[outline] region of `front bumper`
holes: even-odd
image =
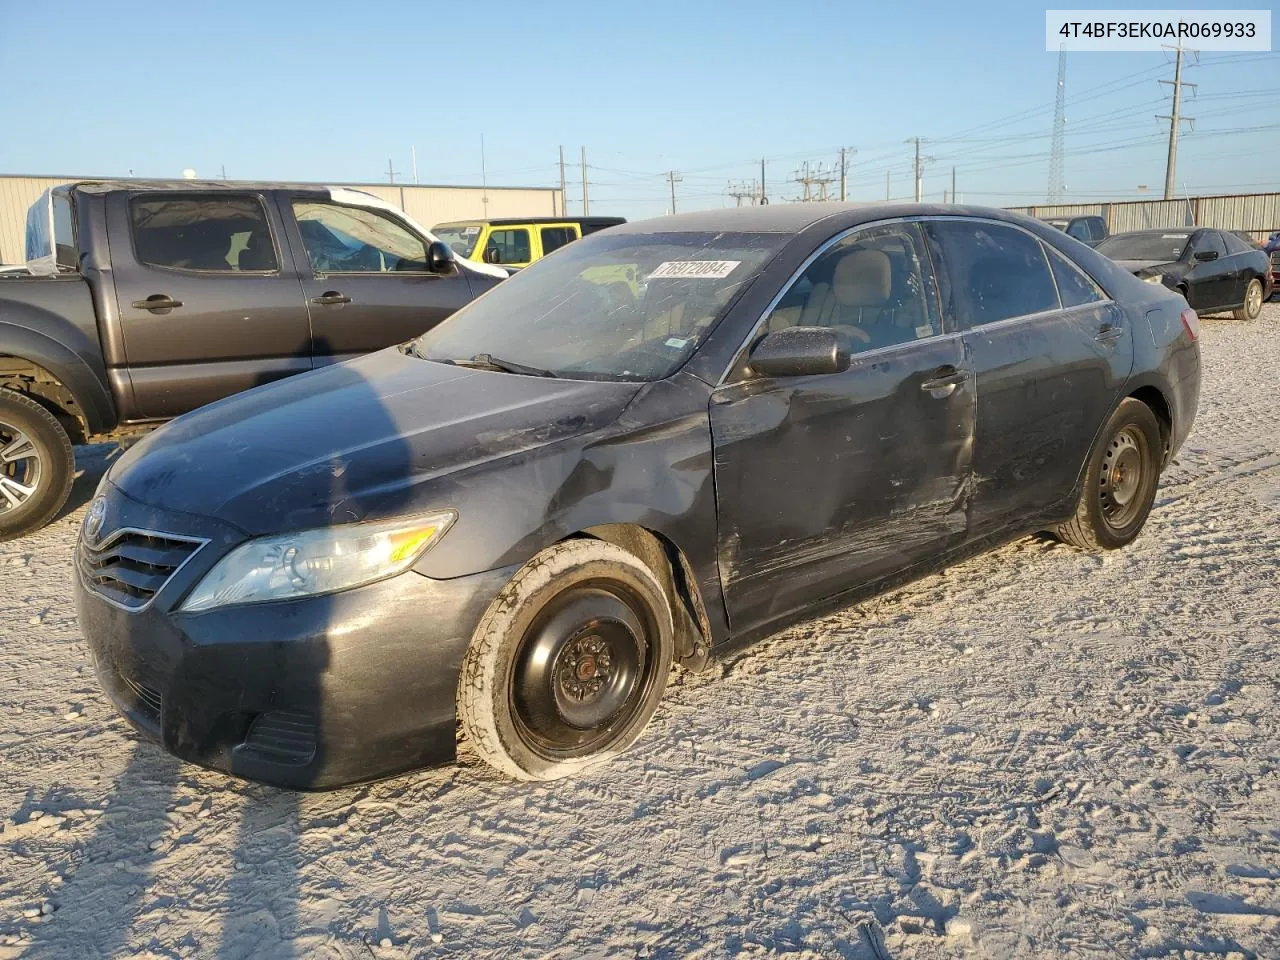
[[[461,660],[477,622],[515,569],[500,570],[449,580],[433,580],[413,572],[335,595],[225,608],[192,615],[175,611],[177,602],[228,548],[218,530],[174,516],[161,517],[114,491],[107,496],[131,527],[143,511],[145,529],[207,537],[212,541],[141,610],[122,609],[89,586],[81,572],[74,578],[78,617],[103,688],[120,711],[141,732],[184,761],[291,789],[327,789],[451,761],[455,755],[455,694]]]

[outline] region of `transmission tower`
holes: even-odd
[[[1066,54],[1065,46],[1061,46],[1059,54],[1057,86],[1047,193],[1047,202],[1054,203],[1062,201],[1064,191],[1065,107]]]
[[[1183,60],[1183,53],[1196,51],[1187,51],[1179,44],[1176,48],[1175,71],[1174,81],[1161,80],[1158,82],[1172,84],[1172,110],[1170,115],[1159,115],[1156,119],[1169,119],[1170,125],[1164,195],[1164,200],[1174,199],[1176,176],[1177,144],[1181,121],[1189,122],[1194,130],[1194,118],[1186,117],[1181,114],[1182,98],[1182,87],[1191,87],[1195,92],[1197,85],[1182,80]]]
[[[828,188],[839,179],[839,175],[834,171],[827,169],[821,162],[813,166],[806,160],[793,176],[793,181],[801,185],[803,193],[799,199],[804,202],[813,201],[825,201],[830,199]]]
[[[753,180],[748,182],[744,181],[730,182],[726,193],[735,199],[737,206],[742,206],[744,200],[748,201],[748,205],[756,205],[761,195],[760,187],[757,181]]]

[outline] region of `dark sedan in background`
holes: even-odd
[[[1113,235],[1096,246],[1096,250],[1147,282],[1161,284],[1180,293],[1198,314],[1231,311],[1238,320],[1255,320],[1271,291],[1268,259],[1263,250],[1232,232],[1210,228],[1191,227],[1140,231]]]
[[[804,204],[713,210],[623,225],[570,244],[499,285],[412,343],[262,387],[180,418],[129,449],[105,476],[77,544],[76,605],[104,690],[137,727],[187,761],[283,785],[321,789],[454,759],[456,721],[478,755],[505,775],[538,781],[573,774],[621,752],[641,734],[661,699],[674,660],[697,669],[719,652],[1014,537],[1045,529],[1087,551],[1124,547],[1143,529],[1162,469],[1192,428],[1201,380],[1197,317],[1176,294],[1141,281],[1049,225],[1003,211],[976,207]]]

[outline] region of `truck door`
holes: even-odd
[[[338,203],[326,198],[296,195],[289,201],[293,214],[288,223],[292,244],[303,262],[302,281],[311,321],[314,365],[318,366],[344,360],[418,337],[470,301],[472,293],[467,277],[460,268],[444,275],[427,269],[426,240],[388,211]]]
[[[121,331],[132,397],[121,398],[122,420],[167,419],[244,389],[310,369],[310,330],[299,277],[283,241],[281,218],[269,196],[259,192],[162,190],[111,194],[107,199],[107,222]]]

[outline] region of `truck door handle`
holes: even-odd
[[[162,294],[153,294],[142,300],[133,301],[132,306],[136,309],[155,311],[172,309],[182,307],[183,302]]]
[[[952,365],[944,365],[933,372],[930,379],[921,382],[921,390],[929,393],[936,399],[942,399],[951,395],[959,385],[965,383],[968,378],[968,371],[960,370]]]
[[[1119,341],[1123,335],[1123,329],[1109,324],[1103,324],[1096,335],[1095,340],[1104,344],[1113,344]]]
[[[311,302],[316,304],[325,305],[343,304],[351,302],[351,298],[337,291],[327,291],[319,296],[311,298]]]

